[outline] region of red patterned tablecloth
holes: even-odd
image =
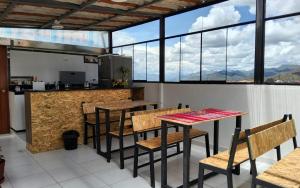
[[[243,113],[238,111],[226,110],[210,108],[206,108],[198,111],[193,111],[184,113],[180,113],[165,115],[157,117],[160,119],[166,120],[175,121],[178,123],[182,122],[183,123],[191,124],[196,123],[200,123],[203,121],[210,121],[227,118],[228,117],[239,116],[245,114]]]

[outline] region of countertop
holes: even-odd
[[[25,90],[25,92],[54,92],[69,91],[82,91],[97,90],[109,90],[113,89],[117,90],[124,89],[141,89],[145,87],[128,87],[126,88],[83,88],[69,89],[55,90],[51,90],[39,91],[29,90]]]

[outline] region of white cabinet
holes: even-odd
[[[10,117],[10,124],[11,128],[15,131],[23,131],[26,129],[25,126],[25,101],[24,94],[16,94],[13,92],[9,92],[9,99]]]

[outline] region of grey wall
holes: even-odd
[[[37,76],[38,80],[41,80],[47,82],[53,82],[59,80],[59,71],[79,71],[86,72],[86,80],[90,81],[90,80],[94,79],[98,80],[98,68],[96,64],[85,64],[83,61],[83,56],[79,55],[73,55],[52,53],[34,52],[10,50],[10,62],[11,76]]]

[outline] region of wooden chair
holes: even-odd
[[[300,187],[300,165],[299,161],[300,157],[300,150],[297,146],[296,135],[296,130],[294,122],[291,115],[289,115],[289,120],[281,123],[277,125],[263,131],[253,134],[251,134],[250,130],[245,130],[248,137],[248,146],[250,157],[251,166],[252,174],[252,188],[256,187],[256,185],[260,185],[266,187],[278,188],[279,187]],[[291,139],[293,140],[294,150],[282,159],[273,165],[262,173],[258,175],[256,165],[256,159],[262,155],[274,148]]]
[[[177,109],[168,108],[166,109],[160,109],[151,113],[144,114],[132,113],[132,119],[134,134],[135,145],[134,158],[134,169],[133,176],[136,177],[138,172],[138,169],[147,165],[150,165],[150,169],[151,187],[155,187],[154,163],[161,159],[154,160],[154,152],[160,151],[161,145],[161,137],[157,137],[149,138],[145,140],[139,140],[138,134],[142,133],[147,132],[159,129],[161,129],[161,121],[156,117],[158,116],[176,113],[181,113],[191,111],[189,108]],[[168,134],[167,139],[168,146],[171,147],[183,141],[183,132],[173,132]],[[141,164],[143,165],[138,165],[139,149],[145,150],[149,155],[149,159],[150,159],[149,163]],[[208,133],[197,129],[191,129],[191,134],[190,138],[192,139],[198,137],[204,136],[208,138]],[[179,154],[177,149],[177,152],[173,154],[168,156],[169,157]],[[207,143],[208,148],[210,143]],[[209,148],[207,150],[209,153]]]
[[[88,143],[88,139],[91,138],[93,139],[93,147],[96,148],[96,139],[95,135],[96,115],[95,106],[97,105],[106,104],[103,102],[92,102],[86,103],[88,102],[82,102],[81,106],[82,108],[83,117],[84,121],[83,120],[84,128],[84,144],[87,145]],[[120,119],[119,112],[114,112],[113,114],[112,112],[110,119],[112,123],[120,122],[119,121]],[[92,128],[92,136],[88,136],[88,129],[91,128]],[[100,119],[103,120],[104,120],[104,113],[101,112],[100,115]],[[105,126],[102,126],[100,132],[104,132],[105,130]],[[99,123],[101,124],[99,125],[104,125],[104,121]],[[130,119],[130,114],[128,114],[128,115]],[[124,101],[126,100],[121,100]]]
[[[217,173],[227,175],[227,182],[228,188],[232,188],[233,186],[232,177],[232,173],[239,174],[240,164],[241,164],[249,159],[247,143],[246,135],[245,131],[242,131],[238,128],[236,128],[233,136],[231,144],[230,149],[219,153],[213,156],[203,159],[199,161],[199,175],[198,188],[202,188],[204,180],[204,169],[207,169]],[[282,119],[275,121],[250,129],[250,134],[254,134],[262,131],[286,121],[287,117],[285,115]],[[281,157],[280,152],[280,147],[276,147],[277,153],[277,160],[280,160]]]

